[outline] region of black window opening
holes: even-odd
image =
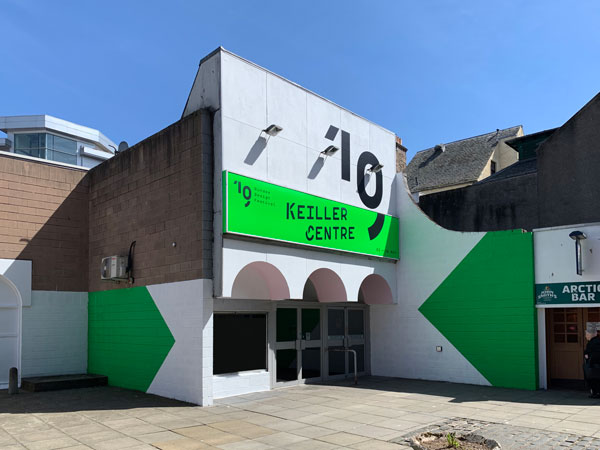
[[[213,320],[214,333],[213,340],[213,374],[222,374],[261,369],[267,370],[267,314],[245,314],[215,313]]]
[[[491,161],[491,174],[497,173],[496,172],[496,163],[495,161]]]

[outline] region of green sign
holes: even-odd
[[[536,284],[536,305],[575,305],[600,304],[600,281],[593,281],[591,282],[552,283],[544,284]]]
[[[233,173],[224,171],[223,176],[223,190],[224,232],[331,249],[395,259],[399,259],[399,220],[394,217],[286,188]]]

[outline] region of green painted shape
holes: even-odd
[[[537,389],[538,381],[537,350],[537,324],[534,303],[533,234],[516,230],[487,233],[422,305],[419,310],[493,386],[528,389]]]
[[[110,385],[146,392],[167,355],[174,344],[175,340],[146,287],[132,288],[89,293],[88,300],[88,373],[107,375]]]

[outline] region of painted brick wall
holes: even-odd
[[[139,286],[212,277],[212,132],[211,116],[207,111],[197,111],[90,171],[89,291],[96,291],[128,287],[127,283],[118,284],[102,282],[99,275],[102,256],[127,255],[130,243],[136,241],[134,264],[135,286]]]
[[[89,293],[89,353],[88,372],[107,375],[110,385],[123,387],[204,405],[212,404],[212,347],[206,348],[212,341],[212,282],[208,280],[190,280],[174,283],[163,283],[154,285]]]
[[[87,373],[87,356],[88,296],[87,292],[32,291],[32,306],[23,308],[22,325],[22,364],[21,368],[22,376],[56,375],[78,373]]]
[[[536,389],[538,380],[537,365],[537,333],[533,291],[534,281],[532,233],[516,231],[488,232],[423,304],[419,310],[438,330],[493,386],[515,388]]]
[[[70,169],[51,165],[44,162],[29,161],[6,155],[0,155],[0,258],[32,260],[32,290],[87,291],[87,271],[81,269],[87,266],[88,246],[88,184],[86,178],[87,170]]]
[[[101,292],[89,293],[89,306],[88,369],[89,373],[108,375],[110,385],[143,391],[147,390],[175,341],[169,329],[146,287],[137,287]]]

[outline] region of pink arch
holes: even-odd
[[[359,289],[360,296],[364,301],[364,303],[372,305],[379,304],[393,304],[393,297],[391,289],[388,283],[381,275],[375,274],[371,274],[364,279]]]
[[[237,274],[232,287],[232,298],[281,300],[290,298],[290,293],[288,285],[282,273],[274,266],[266,262],[252,262],[247,265]]]
[[[345,287],[341,279],[332,269],[322,268],[314,271],[308,278],[313,285],[319,302],[347,302],[347,296]]]

